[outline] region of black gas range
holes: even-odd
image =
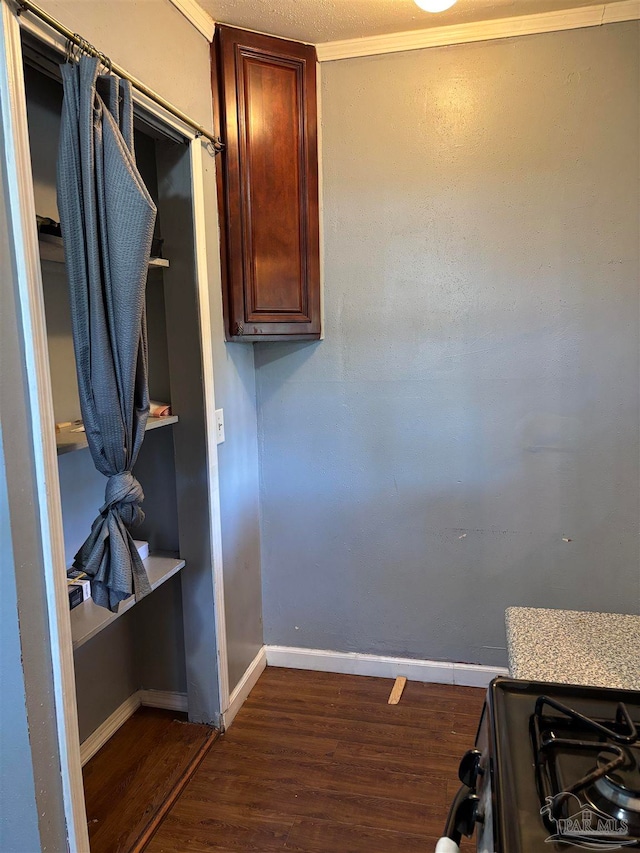
[[[490,684],[474,748],[465,754],[458,769],[462,785],[452,805],[443,837],[436,848],[436,853],[455,853],[463,835],[476,835],[477,853],[532,853],[640,849],[640,692],[497,678]]]

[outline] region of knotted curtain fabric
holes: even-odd
[[[119,602],[134,593],[137,599],[151,592],[147,575],[128,528],[144,520],[142,488],[131,472],[142,444],[149,409],[145,307],[145,288],[156,209],[136,167],[133,143],[133,112],[131,84],[112,75],[100,76],[98,59],[84,55],[78,62],[61,65],[64,94],[57,172],[57,194],[69,284],[73,335],[81,410],[90,452],[96,469],[107,477],[105,500],[86,540],[78,552],[73,565],[90,576],[94,602],[115,612]]]

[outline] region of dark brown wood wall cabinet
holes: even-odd
[[[320,338],[320,285],[316,76],[316,56],[314,47],[223,26],[217,27],[213,48],[213,100],[217,130],[226,146],[217,161],[222,250],[223,288],[227,340],[248,341]]]

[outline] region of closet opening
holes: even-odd
[[[133,473],[144,489],[144,522],[132,532],[138,542],[153,592],[140,600],[125,599],[114,613],[88,598],[70,608],[66,575],[104,500],[105,477],[96,470],[82,428],[67,279],[56,197],[56,169],[63,92],[58,64],[64,61],[64,42],[44,32],[40,40],[32,24],[20,33],[20,71],[24,84],[24,135],[16,134],[20,156],[30,162],[33,193],[20,196],[20,212],[31,236],[24,250],[39,254],[29,284],[31,301],[27,310],[38,316],[35,338],[28,342],[36,356],[46,354],[46,367],[33,391],[44,405],[40,428],[49,471],[57,467],[57,487],[49,490],[46,509],[54,543],[51,553],[55,575],[54,636],[59,636],[62,682],[75,683],[75,695],[64,692],[64,730],[58,728],[64,765],[62,769],[75,825],[76,850],[88,850],[85,829],[87,818],[80,771],[140,705],[177,712],[186,720],[219,729],[228,704],[214,399],[202,205],[202,159],[212,156],[196,134],[135,93],[135,150],[138,169],[158,211],[145,291],[149,359],[148,388],[155,405]]]

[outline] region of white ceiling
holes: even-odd
[[[449,10],[435,15],[418,9],[413,0],[197,0],[215,21],[314,44],[330,41],[393,33],[439,26],[472,22],[587,6],[600,5],[603,0],[460,0]]]

